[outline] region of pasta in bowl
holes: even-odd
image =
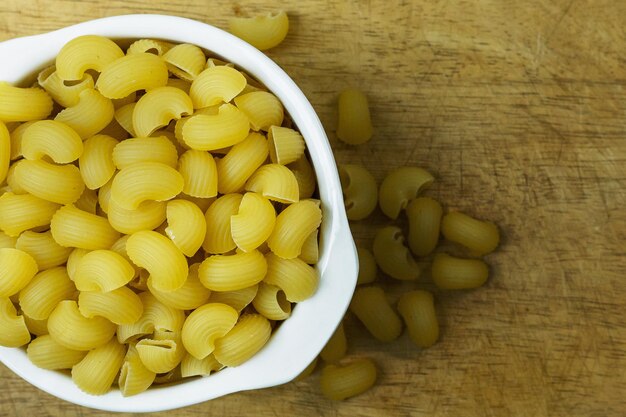
[[[0,260],[19,270],[18,282],[0,286],[1,318],[17,328],[15,305],[43,319],[27,323],[29,332],[38,336],[29,344],[29,357],[46,364],[46,351],[63,352],[63,368],[72,368],[74,379],[94,375],[94,362],[112,363],[99,381],[117,379],[130,396],[123,396],[120,390],[94,384],[87,391],[104,395],[91,395],[78,388],[66,373],[42,369],[31,363],[24,349],[0,347],[0,360],[21,377],[48,393],[77,404],[112,411],[142,412],[166,410],[193,404],[235,392],[278,385],[294,379],[318,355],[345,313],[356,284],[358,260],[345,213],[341,188],[333,155],[320,122],[311,105],[290,78],[266,56],[234,36],[203,23],[177,17],[154,15],[128,15],[91,21],[46,34],[0,43],[2,90],[33,81],[27,77],[41,71],[39,83],[54,82],[53,76],[75,81],[64,84],[70,92],[54,98],[64,108],[51,120],[46,120],[52,105],[30,88],[29,122],[14,128],[13,133],[28,137],[23,159],[8,168],[7,181],[12,192],[4,193],[0,209],[27,207],[20,217],[0,216],[0,224],[12,246],[0,250]],[[211,371],[229,365],[212,375],[149,388],[145,391],[130,383],[139,362],[166,382],[173,362],[186,369],[201,366]],[[57,60],[56,72],[46,70],[59,54],[73,54],[68,45],[85,48],[100,41],[98,60],[88,68],[78,59]],[[202,66],[180,65],[180,56],[190,56],[187,45],[195,45],[234,66],[216,64],[202,56]],[[217,227],[199,238],[190,226],[209,220],[229,219],[229,241]],[[254,113],[256,107],[275,108],[280,101],[298,131],[279,125],[276,112]],[[113,119],[134,138],[119,143],[102,132]],[[56,303],[37,304],[37,293],[54,281]],[[175,128],[147,144],[144,139],[161,129],[163,118],[177,120]],[[137,71],[158,67],[175,75],[176,83]],[[253,334],[256,341],[253,356],[238,347],[240,339]],[[242,91],[248,81],[236,69],[246,72],[267,88]],[[41,259],[25,254],[39,245],[56,249]],[[157,39],[178,45],[156,54],[136,52],[158,49]],[[220,82],[214,97],[202,92],[203,84]],[[43,187],[37,178],[52,178],[64,188]],[[51,135],[62,139],[63,146],[50,146],[45,139]],[[204,259],[192,258],[199,247],[213,255]],[[116,83],[120,75],[134,72],[131,83]],[[131,45],[125,54],[107,37]],[[99,152],[109,152],[111,160],[97,166]],[[305,142],[314,171],[301,157]],[[234,267],[239,273],[235,283],[225,278]],[[302,275],[302,286],[288,280],[293,273]],[[83,75],[87,69],[100,73],[96,81]],[[265,144],[268,158],[259,159],[257,150]],[[119,311],[105,312],[102,305],[120,306]],[[244,176],[228,176],[234,168],[245,171]],[[95,166],[99,169],[80,171],[72,161],[81,166]],[[181,135],[189,149],[176,149]],[[82,227],[92,231],[90,236],[72,231]],[[155,103],[165,103],[167,108],[154,112]],[[292,231],[284,226],[295,222],[301,226]],[[240,314],[247,304],[254,314]],[[310,200],[314,188],[317,180],[318,196]],[[76,288],[81,292],[76,299],[69,295]],[[146,93],[129,100],[137,89]],[[228,181],[210,182],[221,175]],[[155,42],[139,45],[128,40]],[[219,157],[207,159],[207,150]],[[188,93],[181,93],[192,78]],[[220,136],[203,133],[221,130]],[[208,324],[206,316],[219,317]],[[254,227],[260,217],[264,227]],[[150,155],[149,162],[136,155]],[[160,349],[170,355],[154,355]],[[82,329],[77,335],[67,329]],[[150,332],[150,338],[135,337]]]

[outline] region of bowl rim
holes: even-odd
[[[333,333],[347,309],[356,285],[358,270],[358,260],[355,246],[346,216],[337,168],[329,142],[319,118],[308,100],[292,79],[270,58],[246,42],[212,25],[182,17],[154,14],[131,14],[91,20],[43,34],[8,40],[0,43],[0,60],[4,61],[0,73],[0,80],[16,83],[51,62],[66,42],[80,35],[94,34],[116,39],[156,38],[179,43],[192,43],[228,60],[260,81],[279,98],[304,137],[316,175],[323,214],[323,220],[320,232],[320,259],[316,267],[320,274],[320,284],[315,295],[295,307],[291,317],[281,324],[268,343],[257,355],[240,367],[225,369],[206,378],[199,378],[179,384],[155,388],[132,397],[123,397],[117,389],[102,396],[93,396],[80,391],[66,375],[38,368],[30,362],[22,349],[0,347],[0,361],[11,370],[36,387],[66,401],[91,408],[120,412],[148,412],[169,410],[199,403],[240,391],[270,387],[289,382],[298,375],[314,360]],[[299,336],[291,337],[282,336],[292,332]],[[333,308],[328,308],[328,302],[333,303]]]

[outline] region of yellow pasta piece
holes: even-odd
[[[152,337],[140,340],[135,346],[142,362],[148,370],[157,373],[165,373],[170,371],[180,364],[186,352],[181,339],[181,334],[178,332],[156,332]]]
[[[319,249],[318,236],[319,228],[310,234],[306,239],[303,244],[301,253],[298,257],[308,264],[314,264],[318,262],[319,258]]]
[[[21,88],[12,86],[5,82],[0,81],[0,121],[4,122],[25,121],[30,121],[44,119],[48,117],[52,111],[53,102],[50,96],[43,90],[39,88]]]
[[[38,271],[36,262],[31,255],[23,251],[12,248],[1,248],[0,251],[0,282],[0,298],[9,297],[15,295],[26,286],[33,278]]]
[[[445,238],[461,245],[469,249],[474,254],[478,256],[487,254],[495,250],[499,243],[499,232],[497,226],[491,222],[479,220],[459,212],[451,212],[444,216],[441,223],[441,231]]]
[[[130,344],[127,351],[120,373],[118,381],[118,385],[123,396],[130,396],[138,394],[148,389],[155,379],[157,373],[148,370],[142,362],[134,345]]]
[[[169,71],[179,78],[189,81],[193,81],[202,71],[205,65],[205,55],[199,47],[189,44],[180,44],[173,47],[163,54],[163,59],[167,64]]]
[[[274,208],[270,201],[257,193],[249,192],[244,195],[239,206],[237,214],[231,216],[231,232],[233,240],[239,249],[245,252],[249,252],[259,247],[269,237],[273,230],[276,219],[276,213]]]
[[[88,318],[96,316],[101,316],[118,325],[125,324],[132,324],[138,321],[143,312],[143,306],[138,295],[127,287],[124,286],[108,292],[101,292],[83,291],[79,294],[78,303],[81,314]]]
[[[68,275],[72,281],[74,281],[76,272],[78,268],[79,263],[86,254],[90,252],[90,250],[79,248],[74,248],[68,257],[66,267]]]
[[[322,371],[320,378],[320,384],[323,395],[329,399],[338,401],[361,394],[371,388],[375,383],[377,376],[377,371],[373,362],[370,359],[365,358],[352,361],[350,364],[344,366],[336,365],[326,365]]]
[[[266,50],[274,47],[280,44],[285,38],[289,29],[289,20],[287,14],[282,10],[275,14],[270,13],[250,18],[236,17],[229,20],[229,32],[251,44],[261,50]]]
[[[256,311],[265,317],[270,320],[286,320],[291,314],[291,303],[287,300],[284,292],[279,287],[261,282],[252,303]]]
[[[191,258],[201,247],[205,237],[207,227],[204,215],[200,209],[193,203],[185,200],[178,199],[168,201],[166,211],[168,227],[164,230],[166,234],[184,255]]]
[[[384,214],[395,220],[398,216],[401,210],[406,208],[410,200],[416,198],[421,190],[431,185],[434,180],[433,176],[422,168],[414,167],[401,167],[390,172],[383,180],[380,186],[379,193],[379,205]]]
[[[213,291],[232,291],[242,289],[259,283],[265,276],[268,269],[266,260],[260,252],[255,250],[247,253],[239,253],[232,255],[214,255],[209,257],[201,263],[198,274],[201,282],[205,287]]]
[[[128,139],[121,142],[114,149],[112,155],[113,162],[118,169],[123,169],[128,167],[133,164],[141,162],[158,162],[176,168],[178,159],[178,154],[176,148],[168,138],[164,136],[146,137]]]
[[[73,165],[56,165],[40,160],[20,160],[16,165],[14,174],[16,182],[26,191],[35,196],[51,202],[62,204],[69,204],[74,202],[79,199],[84,189],[84,184],[81,177],[79,169]]]
[[[42,159],[45,155],[53,161],[59,164],[71,163],[80,157],[83,151],[83,145],[81,137],[72,128],[65,124],[54,120],[41,120],[34,123],[25,131],[22,137],[21,149],[23,156],[27,159]]]
[[[21,124],[10,133],[10,155],[11,160],[16,160],[22,157],[21,144],[23,136],[25,132],[30,126],[36,122],[36,120],[31,121],[27,122]]]
[[[127,284],[135,276],[135,270],[125,258],[116,252],[109,250],[101,249],[92,251],[82,257],[73,278],[78,290],[83,291],[109,292],[119,288]]]
[[[59,344],[49,335],[43,335],[34,339],[28,346],[26,352],[30,361],[38,367],[43,369],[54,370],[70,369],[79,362],[86,356],[87,352],[69,349]]]
[[[106,97],[113,99],[118,99],[123,98],[136,91],[141,90],[148,90],[154,88],[165,86],[167,84],[168,74],[166,63],[159,57],[149,53],[137,53],[122,57],[112,62],[103,69],[96,83],[96,88]]]
[[[253,301],[258,291],[259,285],[257,284],[242,289],[230,291],[212,291],[209,300],[210,303],[222,303],[230,306],[240,313],[245,308]]]
[[[86,187],[80,197],[74,204],[78,209],[85,211],[92,214],[97,214],[97,209],[98,199],[97,192]]]
[[[123,363],[126,352],[125,346],[112,339],[107,343],[92,350],[77,364],[71,368],[72,379],[79,388],[89,394],[96,395],[101,395],[107,393],[110,389]]]
[[[367,284],[375,281],[377,277],[378,268],[374,256],[370,250],[359,246],[357,246],[357,251],[359,262],[359,269],[357,281],[357,285]]]
[[[437,201],[427,197],[421,197],[413,200],[409,203],[406,209],[407,217],[409,221],[409,230],[408,241],[409,247],[414,254],[418,256],[425,256],[431,253],[435,248],[439,239],[440,225],[443,212],[441,205]]]
[[[249,121],[246,115],[234,106],[228,103],[220,106],[218,115],[197,114],[192,116],[187,120],[182,129],[182,136],[184,141],[191,149],[204,150],[208,151],[223,148],[234,145],[244,140],[248,136],[249,130]]]
[[[76,290],[74,284],[70,279],[64,267],[56,267],[38,273],[19,293],[19,302],[21,310],[32,319],[37,320],[46,320],[55,308],[59,302],[73,297]]]
[[[416,280],[419,276],[421,272],[419,266],[404,243],[405,241],[402,231],[399,227],[391,226],[387,226],[378,230],[375,236],[373,244],[373,254],[377,264],[383,272],[395,279],[404,280]]]
[[[372,136],[373,131],[367,98],[362,91],[355,89],[346,89],[340,93],[338,101],[338,110],[337,137],[344,142],[351,145],[360,145],[370,140]]]
[[[139,297],[143,305],[143,313],[139,320],[132,324],[118,325],[117,336],[119,343],[127,343],[147,335],[152,334],[156,331],[181,332],[185,319],[185,315],[184,311],[169,307],[159,301],[149,292],[141,292]]]
[[[435,310],[433,296],[430,292],[418,290],[405,293],[400,297],[398,304],[398,311],[403,318],[407,328],[410,337],[414,344],[421,348],[426,348],[434,344],[437,340],[439,336],[439,328]]]
[[[111,199],[115,201],[119,206],[128,210],[132,210],[137,209],[140,204],[147,200],[165,201],[173,198],[182,191],[184,183],[183,177],[173,168],[162,163],[156,162],[139,162],[130,165],[120,170],[113,180],[111,187]]]
[[[58,103],[63,107],[70,107],[78,104],[80,92],[86,89],[94,89],[94,81],[92,76],[86,73],[80,79],[67,84],[60,78],[54,65],[43,69],[38,75],[38,84],[51,96],[54,101]]]
[[[232,67],[224,66],[210,67],[201,72],[192,82],[190,90],[190,96],[196,109],[203,108],[229,102],[238,95],[239,95],[246,85],[246,80],[242,73]]]
[[[0,330],[0,346],[11,347],[19,347],[28,343],[31,339],[29,332],[24,320],[24,316],[18,315],[16,310],[13,304],[9,298],[0,296]]]
[[[202,285],[198,277],[198,273],[199,263],[189,265],[189,274],[183,286],[175,291],[165,292],[155,289],[152,285],[152,281],[148,281],[148,288],[157,300],[170,307],[181,310],[193,310],[205,304],[211,295],[211,291]]]
[[[211,254],[219,254],[229,252],[237,246],[232,238],[231,227],[231,217],[237,213],[240,204],[243,197],[241,194],[227,194],[220,197],[209,207],[205,213],[205,219],[207,227],[205,238],[202,246],[205,251]]]
[[[112,228],[106,218],[80,210],[73,205],[66,205],[57,211],[53,217],[50,224],[50,230],[55,241],[62,246],[69,247],[75,247],[92,250],[109,248],[121,236],[118,232]]]
[[[48,318],[48,328],[50,335],[57,343],[70,349],[84,351],[90,350],[106,344],[115,334],[116,326],[106,319],[99,317],[87,318],[80,313],[76,301],[70,300],[64,300],[57,305]]]
[[[113,200],[108,203],[108,221],[114,229],[122,233],[129,234],[135,233],[144,230],[152,230],[162,224],[166,219],[166,202],[152,201],[148,200],[143,202],[135,210],[128,210],[121,207]]]
[[[258,131],[260,130],[267,131],[271,130],[271,126],[276,127],[281,126],[284,118],[284,112],[282,104],[278,98],[269,92],[263,91],[254,91],[235,97],[234,101],[237,107],[244,112],[249,119],[253,130]]]
[[[15,237],[10,236],[1,231],[0,232],[0,248],[15,248],[17,242],[17,238]]]
[[[431,274],[434,282],[439,288],[449,290],[470,289],[480,287],[487,281],[489,273],[488,265],[482,260],[478,259],[466,259],[454,257],[444,253],[439,253],[435,255],[431,268]]]
[[[20,186],[17,182],[15,178],[15,169],[17,164],[11,164],[7,172],[6,179],[6,185],[7,189],[2,192],[10,192],[14,194],[25,194],[28,192]]]
[[[298,183],[293,172],[283,165],[275,164],[266,164],[257,169],[245,184],[246,191],[253,191],[263,195],[263,196],[275,201],[287,204],[297,202],[299,199]]]
[[[36,227],[49,225],[54,214],[60,206],[54,203],[42,199],[29,194],[23,194],[19,195],[8,192],[0,196],[0,228],[9,236],[15,237],[25,230],[31,229]]]
[[[110,136],[104,135],[97,135],[87,139],[84,143],[84,150],[79,159],[80,174],[87,188],[93,190],[97,189],[105,185],[113,176],[115,172],[115,164],[112,159],[114,150],[118,144],[117,140]]]
[[[132,43],[127,50],[127,54],[129,55],[141,53],[152,53],[155,55],[159,56],[163,55],[166,51],[170,49],[169,44],[165,42],[152,39],[139,39]]]
[[[34,335],[39,336],[46,335],[48,334],[47,323],[48,319],[42,320],[36,320],[29,317],[25,314],[23,314],[24,320],[29,332]]]
[[[391,307],[382,288],[373,286],[371,287],[361,287],[356,290],[349,308],[364,325],[371,334],[377,339],[384,342],[389,342],[398,338],[402,331],[402,323],[396,312]]]
[[[305,154],[296,161],[288,165],[288,167],[294,174],[298,183],[299,195],[299,200],[311,198],[315,192],[316,186],[316,178],[315,173]]]
[[[183,378],[195,376],[206,376],[211,374],[211,372],[217,371],[223,368],[223,365],[218,362],[212,354],[200,360],[187,353],[181,362],[181,375]]]
[[[280,257],[288,259],[296,258],[300,255],[303,244],[310,234],[320,226],[322,217],[321,209],[315,201],[311,200],[302,200],[289,206],[278,215],[274,229],[267,241],[269,247],[274,253]]]
[[[283,259],[273,253],[269,253],[264,257],[267,261],[267,273],[263,280],[267,284],[274,285],[280,288],[285,294],[287,300],[291,302],[301,302],[311,297],[317,289],[319,282],[319,277],[317,271],[299,258],[289,259]]]
[[[325,346],[319,354],[326,363],[336,363],[342,359],[346,355],[347,349],[347,340],[345,335],[343,323],[341,322]]]
[[[150,273],[150,278],[152,286],[160,291],[175,291],[183,286],[188,276],[188,265],[185,257],[175,245],[166,237],[156,232],[150,231],[140,231],[132,235],[127,241],[126,248],[128,255],[135,265],[147,269]]]
[[[184,180],[184,185],[183,192],[191,196],[202,198],[209,198],[217,196],[218,175],[215,161],[209,152],[194,150],[192,149],[185,152],[180,158],[178,164],[178,169]]]
[[[234,367],[240,365],[248,360],[264,347],[271,335],[271,326],[268,320],[264,317],[258,314],[247,314],[241,316],[236,325],[223,337],[216,340],[213,353],[217,361],[224,365]]]
[[[0,183],[4,182],[7,176],[9,168],[11,157],[11,139],[10,134],[7,128],[4,123],[0,121]]]
[[[305,143],[303,138],[299,132],[289,128],[277,126],[271,126],[268,131],[268,136],[269,150],[271,161],[276,164],[286,165],[296,161],[304,156]]]
[[[134,110],[136,103],[133,102],[118,108],[115,110],[114,117],[118,124],[127,132],[133,137],[137,136],[134,130],[133,120]]]
[[[97,91],[95,90],[87,89],[80,92],[79,97],[79,101],[76,105],[69,107],[57,114],[54,120],[65,123],[77,132],[83,140],[88,138],[98,133],[106,127],[114,119],[114,107],[112,102]]]
[[[61,246],[53,239],[50,231],[39,233],[28,231],[24,231],[16,241],[15,248],[23,251],[31,255],[38,265],[38,269],[42,271],[51,268],[64,264],[67,260],[72,250]]]
[[[215,345],[215,341],[223,337],[234,327],[237,322],[239,315],[237,311],[228,305],[219,303],[209,303],[194,310],[186,319],[182,329],[182,341],[186,350],[197,359],[202,360],[214,351]]]
[[[147,137],[157,130],[168,125],[171,120],[178,120],[184,115],[191,115],[193,112],[193,104],[189,96],[179,88],[165,86],[152,89],[147,92],[138,100],[133,112],[133,127],[136,134],[140,137]]]
[[[241,142],[233,146],[224,158],[217,160],[216,164],[217,170],[218,191],[223,194],[233,193],[242,191],[245,184],[250,177],[264,162],[267,158],[268,154],[268,146],[267,141],[263,135],[255,132],[252,132]]]
[[[60,51],[56,58],[56,65],[58,76],[63,80],[81,80],[85,71],[90,70],[101,72],[107,65],[124,56],[124,54],[120,47],[114,42],[107,38],[95,35],[83,35],[75,38],[65,44]]]
[[[378,191],[376,181],[369,171],[364,166],[347,164],[349,165],[339,165],[339,171],[347,216],[349,220],[361,220],[366,218],[373,212],[377,205],[378,201]]]

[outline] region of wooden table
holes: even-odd
[[[492,275],[487,285],[477,291],[435,294],[442,332],[439,344],[420,352],[405,336],[390,345],[373,341],[353,318],[346,321],[351,357],[372,356],[381,370],[377,387],[346,402],[331,402],[319,395],[319,371],[307,380],[272,389],[236,394],[169,414],[179,416],[303,415],[360,416],[626,416],[626,179],[626,2],[610,0],[494,0],[289,1],[284,4],[292,23],[286,42],[268,53],[293,77],[309,98],[326,127],[338,162],[365,164],[380,182],[388,170],[401,165],[418,165],[433,172],[438,180],[429,193],[449,207],[498,222],[504,239],[498,252],[488,256]],[[93,18],[134,12],[182,15],[224,27],[236,8],[251,14],[273,10],[269,2],[251,1],[234,6],[227,0],[73,1],[4,0],[0,6],[0,40],[43,32]],[[0,365],[0,416],[102,416],[108,414],[72,405],[40,392]],[[359,87],[369,94],[376,135],[368,144],[354,149],[339,142],[334,135],[337,91],[349,86]],[[354,224],[355,238],[368,245],[376,227],[388,223],[378,211],[370,219]],[[396,292],[407,287],[380,278]],[[426,278],[413,287],[433,288]]]

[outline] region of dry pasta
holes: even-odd
[[[233,367],[238,366],[248,360],[258,352],[267,342],[271,334],[271,326],[268,320],[264,317],[258,314],[245,314],[240,317],[236,325],[223,337],[216,340],[213,353],[217,361],[223,365]]]
[[[33,278],[38,271],[37,263],[33,257],[26,252],[13,248],[0,248],[0,265],[3,265],[0,269],[0,297],[9,297],[21,291]]]
[[[38,76],[38,84],[52,97],[54,101],[65,107],[70,107],[78,104],[80,93],[86,89],[94,89],[94,79],[90,74],[85,73],[80,80],[76,80],[71,83],[67,84],[61,79],[54,65],[41,71]]]
[[[390,305],[382,288],[373,286],[371,287],[361,287],[356,290],[350,305],[350,309],[376,339],[385,342],[389,342],[398,338],[402,331],[402,323],[397,314]]]
[[[138,100],[133,111],[133,127],[136,134],[140,137],[147,137],[160,128],[167,126],[171,120],[178,120],[184,115],[191,115],[193,112],[193,104],[189,96],[183,91],[177,88],[165,86],[152,89],[147,92]]]
[[[157,373],[148,370],[142,362],[134,345],[130,344],[127,351],[120,373],[118,380],[118,385],[123,396],[129,396],[138,394],[148,389],[148,388],[154,381]]]
[[[43,369],[54,370],[70,369],[79,362],[86,356],[87,352],[69,349],[59,344],[49,335],[41,335],[33,340],[27,347],[27,356],[35,365]]]
[[[76,301],[70,300],[64,300],[59,302],[48,318],[48,328],[50,336],[58,343],[70,349],[76,350],[87,351],[106,344],[112,338],[116,330],[116,326],[107,319],[100,317],[87,318],[80,313]]]
[[[127,54],[130,55],[140,53],[152,53],[158,56],[162,55],[171,48],[167,43],[162,41],[151,39],[140,39],[135,41],[129,46],[127,50]]]
[[[207,227],[204,215],[200,209],[193,203],[182,199],[177,199],[167,202],[166,213],[168,225],[165,230],[166,234],[183,254],[188,257],[192,257],[201,247],[205,237]]]
[[[201,72],[204,68],[206,59],[201,49],[195,45],[187,44],[180,44],[173,47],[163,54],[163,59],[167,64],[168,70],[177,77],[189,81],[193,81]]]
[[[198,277],[198,272],[199,264],[197,263],[189,266],[189,272],[186,280],[182,287],[173,291],[160,291],[153,287],[152,283],[149,279],[147,286],[156,299],[169,307],[180,310],[193,310],[205,304],[211,295],[211,291],[202,285]]]
[[[74,284],[70,279],[65,268],[61,267],[56,267],[38,273],[19,293],[19,301],[20,307],[24,314],[35,320],[46,320],[48,318],[59,302],[73,297],[76,290]]]
[[[65,44],[60,51],[56,58],[56,66],[58,75],[61,80],[81,80],[86,70],[93,70],[100,72],[108,65],[114,61],[124,56],[124,54],[120,47],[114,42],[102,36],[90,35],[85,35],[73,39]]]
[[[305,300],[313,295],[317,289],[319,282],[319,276],[315,269],[298,258],[288,259],[284,259],[273,253],[269,253],[264,257],[267,261],[267,273],[263,280],[265,283],[277,286],[284,292],[287,300],[291,302],[300,302]]]
[[[409,223],[408,246],[415,255],[420,256],[425,256],[431,253],[437,245],[439,238],[441,219],[443,211],[441,205],[436,201],[427,197],[420,197],[411,201],[406,208],[406,212]]]
[[[182,176],[184,181],[183,192],[191,196],[201,198],[207,198],[216,197],[218,190],[218,173],[215,161],[209,152],[191,149],[181,155],[178,161],[178,171]]]
[[[274,47],[281,43],[285,38],[289,29],[289,20],[287,14],[282,10],[275,14],[270,13],[250,18],[239,17],[231,18],[229,22],[229,32],[251,44],[261,50],[266,50]]]
[[[301,252],[299,258],[308,264],[314,264],[318,262],[319,258],[319,245],[318,238],[319,228],[310,234],[303,243]]]
[[[358,395],[366,391],[374,385],[377,377],[377,371],[373,362],[370,359],[364,358],[353,361],[347,365],[327,365],[322,371],[320,379],[321,392],[328,398],[332,400],[341,400]]]
[[[117,328],[117,338],[120,343],[128,343],[136,340],[144,336],[152,334],[156,331],[180,332],[183,326],[185,319],[185,313],[181,310],[170,307],[157,300],[151,293],[146,291],[138,294],[143,306],[143,313],[139,320],[132,324],[119,325]]]
[[[378,191],[376,181],[369,171],[365,167],[358,165],[348,165],[339,165],[339,172],[348,220],[361,220],[367,217],[373,212],[377,205],[378,201]]]
[[[29,231],[25,231],[20,235],[15,244],[15,248],[23,251],[31,255],[36,262],[39,270],[41,271],[65,264],[72,250],[71,248],[67,248],[60,245],[54,240],[50,231],[40,233]]]
[[[50,229],[53,239],[62,246],[69,247],[74,247],[92,250],[109,248],[116,240],[120,238],[120,234],[112,228],[106,218],[81,210],[72,205],[67,205],[57,210],[52,219],[50,225]],[[84,233],[87,229],[90,233]]]
[[[190,96],[196,109],[206,108],[207,107],[229,102],[235,97],[241,93],[246,85],[246,78],[237,70],[227,66],[215,66],[204,69],[193,81],[190,90]]]
[[[310,234],[320,226],[322,217],[321,209],[317,203],[313,200],[303,200],[290,205],[277,216],[274,229],[267,241],[269,247],[274,253],[283,258],[289,259],[298,257],[301,252],[303,244]]]
[[[34,196],[30,194],[23,194],[19,195],[8,192],[0,196],[0,228],[9,236],[16,237],[22,232],[37,227],[49,225],[53,216],[60,206],[59,205]]]
[[[119,343],[115,339],[111,339],[108,343],[89,351],[85,357],[78,363],[71,368],[72,379],[77,386],[82,390],[93,395],[99,395],[104,394],[109,391],[123,363],[126,352],[126,347]]]
[[[78,168],[73,165],[57,165],[46,162],[42,160],[20,160],[16,165],[14,174],[15,180],[19,186],[29,193],[35,196],[51,202],[62,204],[69,204],[74,202],[79,199],[84,189],[84,184]]]
[[[133,120],[134,109],[137,103],[133,102],[120,107],[115,110],[114,117],[118,124],[129,134],[133,137],[137,136],[134,131]]]
[[[347,349],[347,340],[345,335],[343,323],[341,322],[325,346],[319,354],[326,363],[335,363],[339,361],[346,355]]]
[[[43,90],[39,88],[21,88],[12,86],[5,82],[0,82],[0,97],[3,97],[0,101],[0,121],[5,122],[10,122],[19,121],[23,122],[44,119],[51,113],[53,102],[50,96]]]
[[[239,206],[237,214],[231,216],[231,232],[233,240],[239,249],[245,252],[249,252],[257,248],[268,239],[273,230],[276,219],[275,209],[269,200],[257,193],[249,192],[244,195]]]
[[[202,246],[205,251],[211,254],[219,254],[228,252],[235,248],[236,244],[232,238],[231,227],[231,216],[236,215],[243,197],[241,194],[227,194],[220,197],[209,207],[205,213],[205,217],[207,228],[205,238]]]
[[[102,95],[110,99],[121,99],[138,90],[148,90],[166,85],[168,78],[168,72],[166,64],[161,58],[149,53],[138,53],[121,57],[112,62],[103,69],[96,83],[96,87]]]
[[[215,303],[220,303],[228,305],[232,307],[237,311],[240,312],[249,305],[257,295],[260,283],[242,289],[229,291],[212,291],[208,302]]]
[[[128,167],[135,163],[146,162],[157,162],[176,168],[178,160],[178,154],[176,148],[168,138],[164,136],[159,136],[155,137],[145,137],[133,138],[122,141],[114,148],[111,156],[113,164],[120,170]]]
[[[371,283],[375,281],[377,277],[377,266],[376,261],[372,252],[368,249],[363,247],[357,246],[357,251],[359,262],[359,269],[357,281],[357,285],[366,284]]]
[[[79,158],[79,167],[81,176],[87,188],[93,190],[100,188],[106,184],[114,175],[116,167],[112,158],[114,150],[119,142],[113,137],[105,135],[96,135],[84,141],[84,149],[82,154]]]
[[[81,314],[88,318],[99,316],[106,318],[113,323],[118,325],[127,324],[132,324],[138,321],[142,315],[143,311],[143,305],[138,295],[125,285],[119,288],[108,292],[86,291],[81,291],[78,297],[78,303]]]
[[[17,242],[17,238],[15,237],[9,236],[3,232],[1,230],[0,233],[0,248],[15,248]]]
[[[245,184],[246,191],[253,191],[261,194],[269,199],[282,203],[293,203],[299,200],[298,182],[293,172],[283,165],[275,164],[266,164],[257,169]]]
[[[444,253],[439,253],[435,255],[431,268],[431,272],[434,283],[440,288],[449,290],[468,289],[476,288],[482,286],[488,278],[489,273],[489,269],[487,265],[483,260],[477,259],[466,259],[454,257]]]
[[[441,223],[441,231],[445,238],[451,241],[461,244],[477,255],[484,255],[493,251],[497,246],[499,242],[499,232],[497,226],[490,222],[478,220],[460,212],[451,212],[444,216]]]
[[[81,137],[72,128],[65,124],[54,120],[41,120],[33,123],[24,133],[22,137],[21,149],[23,156],[27,159],[41,159],[46,156],[56,163],[60,164],[64,164],[72,162],[79,158],[83,152],[83,143]]]
[[[286,165],[296,161],[304,156],[305,143],[301,134],[293,129],[279,126],[271,126],[268,131],[269,150],[271,161],[282,165]]]
[[[169,372],[179,365],[183,358],[186,352],[182,342],[180,332],[156,331],[153,336],[138,341],[135,347],[143,364],[149,370],[158,374]]]
[[[434,344],[437,340],[439,336],[439,329],[434,304],[433,295],[426,291],[417,290],[405,293],[400,298],[398,302],[398,310],[406,325],[410,337],[414,344],[421,348],[426,348]]]
[[[344,142],[351,145],[360,145],[370,140],[373,134],[373,131],[367,98],[362,91],[355,89],[346,89],[340,93],[338,100],[338,108],[337,137]]]
[[[36,336],[48,335],[47,323],[48,319],[42,320],[36,320],[29,317],[25,314],[23,314],[24,322],[25,322],[29,332]]]
[[[80,92],[79,97],[79,102],[72,107],[68,107],[56,115],[55,120],[64,123],[76,131],[82,139],[86,139],[98,133],[106,127],[114,119],[114,107],[112,102],[97,91],[95,90],[87,89]]]
[[[249,121],[246,115],[234,106],[227,103],[220,106],[218,114],[214,115],[201,114],[193,115],[187,120],[182,129],[182,137],[184,141],[190,148],[200,150],[210,151],[234,145],[242,141],[248,136],[249,130]]]
[[[204,376],[209,375],[213,372],[222,369],[223,365],[218,362],[212,354],[200,360],[187,353],[181,362],[181,376],[184,378],[194,376]]]
[[[288,165],[288,167],[294,174],[298,184],[299,196],[299,200],[311,198],[315,192],[316,186],[316,180],[315,173],[309,161],[305,155],[304,155],[294,162]]]
[[[18,159],[22,157],[21,146],[22,139],[25,132],[35,121],[31,121],[27,122],[21,124],[10,133],[10,157],[12,161]]]
[[[396,219],[402,209],[406,208],[410,200],[416,198],[420,191],[429,186],[434,181],[434,177],[422,168],[414,167],[402,167],[389,172],[380,185],[379,194],[379,205],[384,214],[392,219]]]
[[[236,310],[226,304],[216,303],[209,303],[194,310],[186,319],[182,329],[182,341],[187,351],[197,359],[201,360],[211,354],[215,348],[215,341],[223,337],[234,327],[237,322],[239,314]]]
[[[267,131],[273,128],[277,128],[282,125],[284,114],[283,106],[278,98],[269,92],[261,91],[255,91],[240,95],[234,98],[234,102],[238,108],[244,112],[249,119],[252,129],[256,131],[262,130]],[[302,146],[301,154],[305,147]]]
[[[135,270],[127,260],[121,255],[111,250],[99,249],[101,250],[94,250],[84,255],[81,259],[74,274],[73,279],[77,289],[84,292],[85,291],[110,292],[126,285],[135,276]]]
[[[18,315],[14,306],[10,299],[5,297],[0,297],[0,327],[2,330],[0,333],[0,346],[11,347],[20,347],[30,342],[31,338],[27,327],[23,315]]]
[[[122,233],[131,234],[144,230],[152,230],[164,222],[166,218],[166,202],[162,202],[149,200],[142,202],[135,210],[128,210],[119,206],[115,201],[111,200],[107,207],[108,220],[112,227],[116,230]]]
[[[210,256],[201,263],[198,273],[199,279],[204,286],[212,291],[232,291],[242,289],[256,284],[263,280],[268,270],[268,266],[265,257],[259,252],[255,250],[245,253],[239,253],[232,255],[216,255]]]
[[[267,284],[262,281],[259,285],[258,290],[252,302],[255,310],[268,319],[273,320],[286,320],[291,314],[291,304],[287,299],[283,290],[281,290],[278,286]]]
[[[378,230],[375,236],[373,244],[373,254],[377,264],[383,272],[395,279],[404,280],[416,280],[419,276],[421,272],[420,267],[411,254],[409,250],[404,243],[405,240],[401,228],[393,226],[387,226]]]
[[[217,188],[220,193],[225,194],[233,193],[242,191],[245,184],[249,178],[264,162],[267,158],[268,154],[268,146],[267,141],[263,135],[255,132],[252,132],[241,142],[233,146],[227,154],[221,159],[217,160]]]

